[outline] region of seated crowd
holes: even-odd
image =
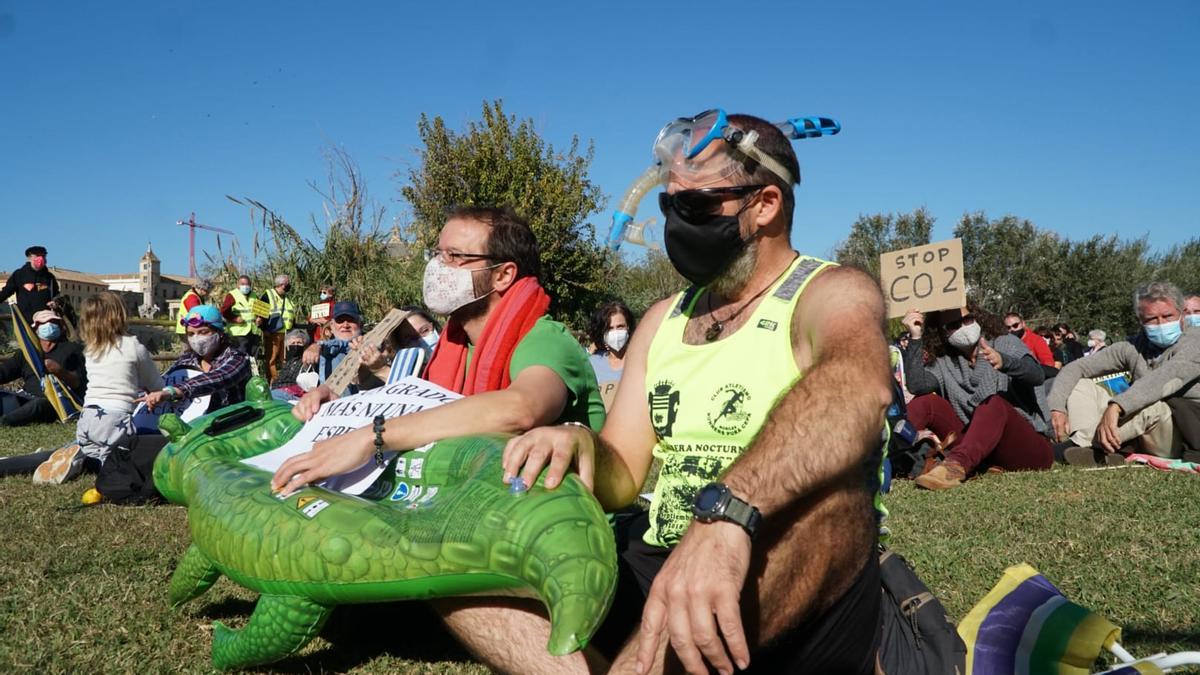
[[[307,421],[328,401],[416,374],[463,397],[452,402],[330,438],[281,464],[271,486],[285,495],[370,462],[379,436],[387,449],[408,450],[449,436],[512,433],[503,458],[504,481],[555,488],[573,471],[614,518],[620,576],[613,607],[589,646],[558,658],[545,652],[550,623],[543,606],[522,598],[446,598],[430,603],[457,639],[494,671],[524,673],[710,671],[873,673],[879,669],[882,607],[879,555],[880,426],[897,395],[889,381],[883,300],[877,282],[861,271],[803,255],[791,246],[798,164],[790,142],[773,124],[734,114],[685,159],[668,163],[669,181],[658,203],[665,217],[667,256],[689,286],[649,308],[636,328],[633,313],[619,301],[598,307],[588,334],[595,353],[584,351],[565,325],[551,318],[537,241],[527,222],[509,208],[460,207],[449,214],[424,270],[422,307],[406,307],[407,318],[382,340],[370,338],[360,306],[324,286],[307,329],[300,327],[286,274],[256,299],[248,276],[218,301],[206,280],[194,285],[179,324],[185,347],[171,369],[188,375],[165,382],[144,347],[129,334],[120,297],[104,292],[85,302],[80,323],[82,348],[68,340],[64,319],[42,303],[30,317],[47,370],[83,402],[74,444],[54,452],[0,459],[0,473],[33,473],[48,483],[100,468],[115,453],[136,445],[135,411],[205,399],[207,413],[242,400],[261,348],[275,398],[293,402],[293,415]],[[929,490],[956,487],[976,472],[1049,469],[1056,460],[1089,464],[1134,451],[1175,457],[1200,445],[1200,300],[1166,283],[1150,283],[1136,290],[1133,306],[1143,330],[1129,340],[1106,346],[1103,332],[1091,331],[1086,350],[1063,323],[1044,339],[1013,312],[1000,321],[977,306],[906,315],[899,350],[908,421],[940,456],[915,482]],[[4,425],[56,419],[40,380],[21,356],[0,362],[0,380],[23,378],[22,392],[0,394]],[[635,506],[655,459],[661,464],[649,510]],[[354,377],[334,376],[347,358]]]
[[[1200,296],[1182,294],[1172,283],[1150,282],[1135,289],[1132,307],[1142,329],[1128,339],[1108,346],[1104,330],[1090,330],[1086,347],[1079,343],[1068,325],[1062,322],[1047,330],[1047,338],[1027,328],[1020,313],[1005,314],[1003,327],[977,305],[933,313],[909,312],[902,321],[908,330],[896,342],[903,357],[902,381],[907,393],[907,420],[930,446],[929,459],[915,483],[930,490],[955,487],[976,472],[1048,469],[1054,461],[1083,466],[1123,463],[1128,455],[1141,453],[1174,459],[1200,460]]]

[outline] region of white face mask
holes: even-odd
[[[188,343],[190,348],[198,355],[203,358],[210,356],[217,346],[221,336],[217,333],[213,333],[208,335],[192,335],[188,337]]]
[[[310,391],[315,388],[320,384],[319,379],[319,374],[315,371],[300,372],[296,377],[296,383],[306,392]]]
[[[978,343],[981,333],[981,326],[976,322],[962,326],[949,335],[948,342],[953,346],[960,349],[968,349]]]
[[[611,329],[604,334],[604,344],[613,352],[621,352],[628,343],[629,333],[628,329]]]
[[[423,344],[427,346],[430,351],[435,347],[439,339],[439,333],[435,330],[433,330],[420,338]]]
[[[443,262],[439,256],[435,256],[426,265],[423,281],[423,298],[425,306],[437,314],[449,315],[462,307],[490,294],[495,288],[480,296],[475,296],[472,269],[452,267]],[[488,270],[500,265],[497,264],[477,269]]]
[[[247,285],[238,286],[238,290],[244,295],[248,296],[251,292],[251,287]]]

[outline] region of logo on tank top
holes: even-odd
[[[657,383],[648,396],[651,420],[656,433],[659,437],[669,437],[672,433],[673,425],[676,420],[680,394],[673,382],[663,380]]]
[[[717,389],[710,399],[713,406],[707,414],[707,419],[712,429],[718,433],[725,435],[735,435],[745,429],[749,422],[751,416],[745,406],[752,397],[745,387],[735,383],[729,383]]]

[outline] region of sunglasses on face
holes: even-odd
[[[949,333],[954,331],[964,325],[972,325],[977,321],[973,315],[969,314],[960,318],[949,321],[943,324],[944,329]]]
[[[741,198],[767,187],[766,185],[747,185],[743,186],[730,186],[682,190],[672,193],[663,192],[659,194],[659,207],[665,217],[671,210],[676,211],[683,219],[694,222],[702,222],[720,214],[724,202],[730,199]]]
[[[1012,324],[1005,324],[1005,327],[1009,330],[1018,330],[1020,327],[1020,323],[1014,323]]]

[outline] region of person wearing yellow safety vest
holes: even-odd
[[[178,314],[178,319],[176,323],[175,332],[181,341],[185,340],[186,330],[183,324],[182,320],[192,308],[207,302],[213,283],[210,279],[201,278],[187,291],[181,299]]]
[[[295,318],[295,305],[292,300],[286,297],[291,285],[289,275],[279,273],[274,280],[274,286],[259,298],[270,306],[270,315],[265,318],[260,317],[256,320],[262,332],[264,361],[267,369],[268,381],[273,381],[283,362],[285,354],[284,343],[285,333],[292,328]]]
[[[243,275],[237,279],[237,286],[226,294],[220,308],[227,325],[227,331],[231,344],[252,358],[256,357],[261,338],[261,332],[253,311],[254,299],[250,277]]]
[[[485,664],[510,672],[586,673],[604,658],[615,659],[612,672],[663,672],[664,660],[677,660],[689,672],[746,670],[754,672],[874,673],[879,640],[881,584],[877,549],[878,523],[873,506],[881,458],[881,427],[891,398],[883,300],[878,283],[865,273],[799,254],[791,245],[794,184],[799,182],[799,164],[788,140],[773,124],[754,117],[714,111],[668,124],[655,148],[666,174],[658,203],[665,217],[665,247],[672,265],[692,286],[650,308],[628,344],[620,386],[602,431],[567,425],[537,428],[508,442],[503,456],[504,480],[533,485],[545,467],[544,488],[555,489],[568,471],[575,471],[609,513],[633,504],[655,458],[662,462],[651,507],[615,527],[621,572],[613,608],[587,648],[593,655],[549,656],[544,647],[550,628],[543,612],[515,601],[469,605],[445,618],[448,626]],[[483,640],[479,635],[505,635],[505,640]]]

